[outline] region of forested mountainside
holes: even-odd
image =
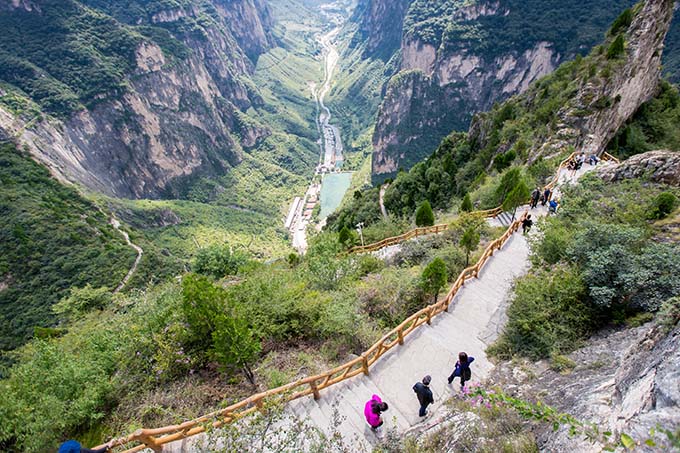
[[[136,258],[136,252],[112,226],[107,215],[73,188],[64,186],[52,178],[44,167],[31,160],[28,154],[17,151],[13,144],[2,144],[0,148],[0,260],[0,352],[16,348],[34,335],[39,338],[64,333],[58,329],[50,329],[67,318],[53,312],[52,307],[72,292],[86,287],[113,291],[128,272]],[[143,241],[145,254],[130,284],[134,286],[143,286],[151,279],[164,278],[178,271],[179,267],[170,259],[161,255],[151,244]],[[134,235],[136,241],[143,239]]]
[[[560,63],[571,59],[577,54],[585,55],[598,42],[619,12],[633,4],[632,0],[549,1],[489,0],[464,1],[450,0],[434,1],[405,0],[399,1],[367,0],[360,3],[354,18],[357,24],[352,49],[359,49],[363,60],[388,62],[384,67],[370,74],[372,78],[382,76],[386,83],[373,134],[373,155],[372,170],[375,181],[394,175],[399,168],[408,169],[434,151],[441,139],[453,130],[466,130],[474,113],[488,109],[496,102],[526,90],[532,82],[553,71]],[[680,51],[676,36],[680,27],[673,26],[669,35],[665,61],[668,70],[674,75],[676,56]],[[364,82],[360,79],[346,91],[355,95]]]
[[[315,153],[316,131],[310,117],[303,120],[287,111],[280,99],[253,83],[258,59],[264,52],[277,46],[269,5],[261,0],[215,1],[134,0],[119,3],[95,0],[3,0],[0,4],[0,25],[4,33],[0,45],[0,137],[17,139],[28,147],[31,154],[63,179],[76,181],[105,194],[128,198],[188,197],[197,183],[206,192],[200,181],[203,176],[222,176],[241,164],[256,172],[292,179],[314,168],[307,158]],[[230,181],[222,181],[221,189],[210,186],[213,198],[218,190],[229,193]],[[293,103],[300,98],[300,93],[285,93]],[[268,121],[265,126],[263,118],[276,117],[279,121]],[[270,158],[255,156],[260,151]]]

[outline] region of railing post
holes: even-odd
[[[398,333],[398,343],[401,345],[405,344],[404,343],[404,339],[403,332],[400,328],[397,333]]]
[[[314,399],[317,400],[321,399],[320,398],[320,394],[315,380],[314,380],[310,382],[310,386],[312,390]]]
[[[365,354],[362,354],[362,370],[364,374],[364,375],[368,376],[369,374],[369,372],[368,359]]]
[[[431,319],[432,307],[429,307],[427,313],[427,324],[430,325],[431,323]]]
[[[157,444],[156,439],[150,435],[146,435],[142,433],[138,433],[135,437],[140,441],[145,444],[145,446],[149,448],[155,452],[158,453],[162,452],[162,446]]]

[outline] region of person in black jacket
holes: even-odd
[[[420,408],[419,415],[423,418],[427,413],[427,406],[434,402],[432,392],[429,387],[431,380],[431,376],[428,375],[423,378],[421,382],[416,383],[413,387],[413,389],[417,396],[418,400],[420,404]]]

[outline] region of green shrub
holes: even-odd
[[[489,353],[507,358],[517,354],[525,355],[533,359],[547,358],[554,353],[560,354],[573,350],[588,336],[594,326],[594,310],[585,302],[586,288],[576,268],[565,266],[556,266],[549,269],[538,269],[517,281],[515,288],[515,296],[508,310],[508,322],[503,333],[497,342],[489,349]]]
[[[222,278],[228,275],[233,275],[237,274],[240,266],[244,265],[247,261],[247,257],[245,253],[238,251],[232,251],[232,248],[227,244],[220,245],[216,244],[198,250],[194,259],[193,266],[194,271],[200,274],[212,277],[216,279]]]
[[[568,357],[561,354],[553,353],[550,357],[550,368],[555,371],[562,373],[566,373],[570,371],[576,367],[576,363]]]
[[[421,275],[417,268],[404,269],[391,267],[385,269],[382,273],[369,275],[363,279],[356,290],[357,298],[362,308],[368,315],[377,320],[387,327],[394,327],[408,316],[425,305],[425,295],[421,286]]]
[[[417,209],[415,215],[415,222],[418,227],[433,226],[435,220],[433,211],[429,201],[425,200]]]
[[[620,225],[590,223],[584,225],[582,229],[576,234],[568,251],[569,258],[583,268],[583,276],[593,303],[606,311],[615,307],[635,310],[656,311],[667,298],[680,293],[680,280],[675,277],[680,274],[680,255],[677,245],[661,244],[645,245],[645,235],[642,229]]]
[[[680,321],[680,296],[676,296],[668,299],[662,305],[658,314],[658,321],[665,332],[670,332]]]
[[[74,317],[95,309],[102,309],[108,306],[112,300],[112,294],[110,289],[105,287],[99,288],[93,288],[88,284],[82,288],[72,288],[68,297],[64,298],[52,307],[55,313],[69,317]]]
[[[650,216],[651,219],[662,219],[668,216],[674,210],[677,205],[678,201],[677,197],[673,193],[667,192],[661,192],[655,199],[652,206]]]
[[[629,8],[627,8],[619,15],[613,23],[609,31],[610,35],[615,36],[619,34],[619,32],[626,31],[632,22],[633,16],[632,10]]]
[[[538,266],[544,263],[551,265],[556,264],[566,257],[568,247],[573,241],[573,233],[563,222],[559,217],[549,217],[541,220],[539,224],[541,233],[543,233],[541,237],[530,238],[533,264]]]

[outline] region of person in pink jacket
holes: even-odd
[[[383,402],[382,401],[379,396],[374,394],[370,400],[366,402],[365,406],[364,413],[366,420],[373,430],[374,430],[381,426],[383,422],[380,416],[381,413],[388,410],[388,404]]]

